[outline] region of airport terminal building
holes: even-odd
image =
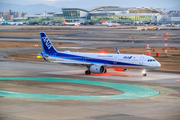
[[[157,23],[157,22],[160,18],[161,14],[166,14],[159,9],[149,8],[123,8],[116,6],[105,6],[107,7],[102,7],[96,8],[90,11],[89,12],[88,17],[87,15],[87,20],[91,20],[89,21],[94,22],[100,21],[100,18],[102,18],[106,21],[112,21],[120,23],[125,23],[123,24],[130,23]]]
[[[155,24],[162,23],[166,23],[171,22],[171,18],[172,19],[174,23],[179,23],[180,21],[179,19],[180,17],[179,13],[176,17],[177,18],[172,18],[172,16],[169,16],[168,13],[164,12],[159,8],[145,8],[147,7],[139,8],[141,7],[133,8],[124,8],[117,6],[103,6],[101,7],[96,8],[89,10],[88,10],[77,8],[62,8],[62,11],[60,12],[55,12],[50,14],[38,15],[29,15],[22,18],[16,18],[12,20],[16,22],[19,21],[39,22],[50,21],[53,23],[62,23],[62,18],[63,18],[68,22],[79,22],[87,24],[93,24],[100,23],[102,17],[104,21],[105,21],[123,24],[131,24],[138,23],[136,24],[143,23],[151,23]]]

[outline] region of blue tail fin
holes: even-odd
[[[54,47],[53,45],[49,39],[44,32],[40,32],[41,42],[42,42],[43,52],[46,53],[56,53],[57,51]]]

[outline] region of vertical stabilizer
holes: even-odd
[[[67,23],[66,22],[63,17],[63,23]]]
[[[102,18],[101,17],[101,22],[104,23],[105,23]]]
[[[42,44],[43,52],[46,53],[56,53],[57,51],[54,47],[50,40],[49,39],[44,32],[40,32],[40,35]]]

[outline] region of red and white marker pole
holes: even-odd
[[[163,39],[165,40],[164,43],[165,41],[164,46],[164,52],[166,57],[167,55],[167,38]]]
[[[150,45],[147,45],[146,48],[146,54],[147,56],[151,56],[151,49]]]
[[[169,55],[167,53],[167,47],[168,43],[167,42],[169,34],[167,33],[168,34],[164,34],[164,38],[165,36],[164,41],[164,50],[165,56]]]

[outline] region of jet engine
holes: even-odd
[[[90,68],[91,73],[97,73],[101,74],[105,72],[105,70],[104,66],[100,65],[91,65]]]

